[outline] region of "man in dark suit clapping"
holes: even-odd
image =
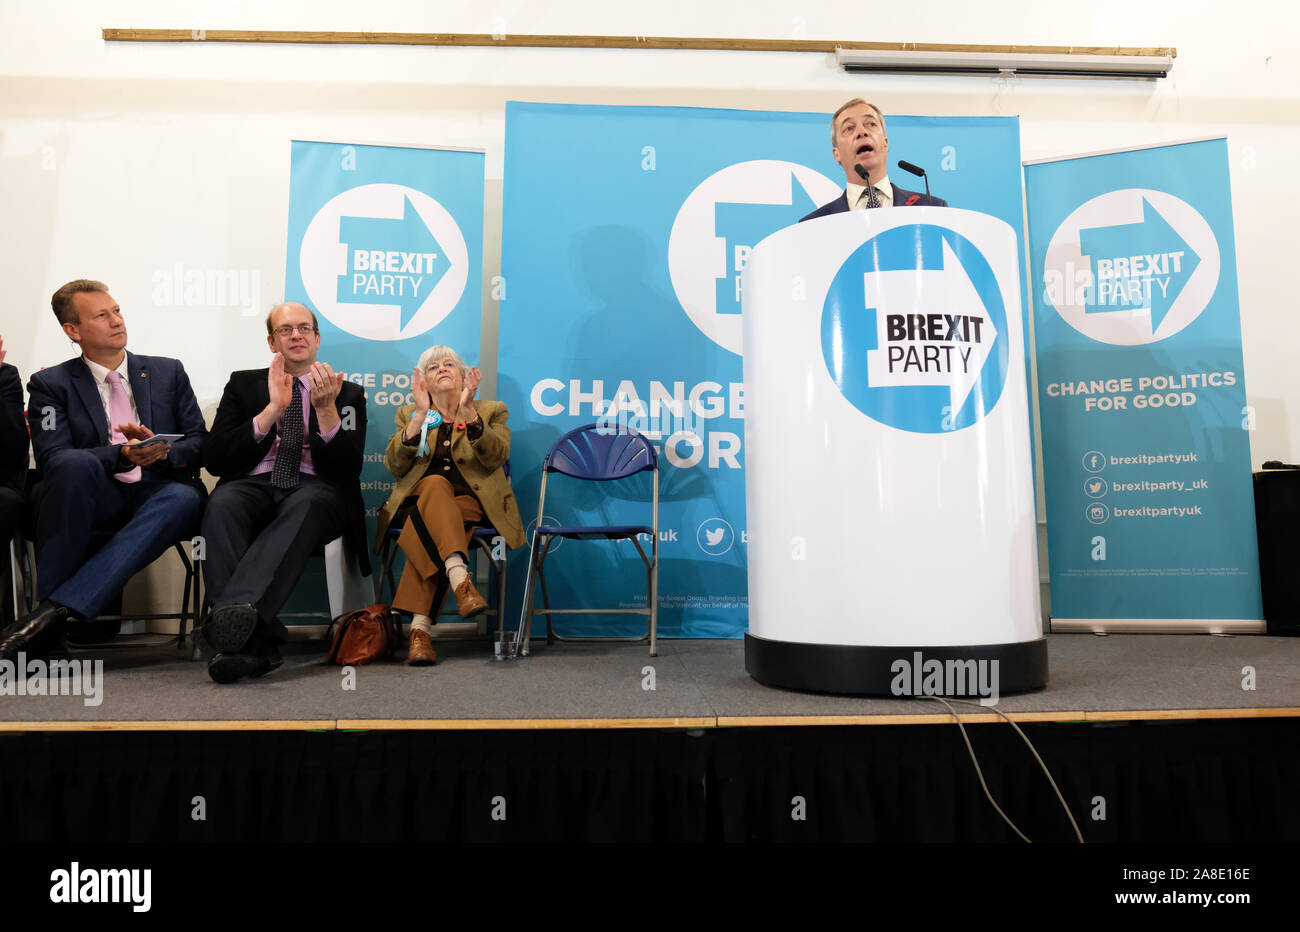
[[[41,480],[32,491],[36,508],[38,608],[0,633],[0,659],[15,660],[19,652],[41,657],[58,647],[68,622],[95,618],[121,591],[126,582],[181,537],[194,533],[204,492],[197,473],[205,423],[182,364],[173,358],[134,355],[126,350],[127,332],[121,309],[102,282],[83,279],[67,283],[53,294],[51,306],[65,334],[82,349],[81,356],[33,374],[29,383],[28,423]],[[146,442],[156,433],[181,435],[173,442]],[[94,545],[107,534],[108,538],[96,551]]]
[[[267,344],[273,355],[268,369],[234,371],[225,389],[204,453],[206,468],[221,479],[205,513],[202,532],[206,549],[205,576],[212,612],[201,633],[214,653],[207,666],[210,677],[221,684],[264,674],[280,666],[278,647],[288,633],[277,617],[314,550],[342,534],[368,576],[363,506],[359,484],[367,426],[364,391],[316,358],[321,339],[315,315],[303,305],[291,302],[278,305],[267,318]]]

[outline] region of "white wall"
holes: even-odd
[[[485,280],[498,273],[505,100],[528,100],[831,111],[847,96],[865,96],[891,113],[1020,115],[1024,159],[1226,133],[1231,157],[1248,400],[1257,410],[1252,461],[1300,459],[1300,406],[1296,400],[1300,319],[1292,308],[1294,220],[1299,208],[1295,153],[1300,150],[1300,16],[1286,0],[1235,3],[1105,0],[1070,6],[1033,0],[870,4],[847,0],[760,2],[677,0],[623,5],[577,0],[538,3],[480,0],[455,7],[390,0],[203,4],[195,1],[9,3],[0,8],[0,268],[7,286],[0,326],[10,358],[25,375],[72,354],[49,310],[49,294],[63,281],[84,276],[105,279],[127,314],[133,350],[182,357],[210,416],[230,370],[264,364],[260,317],[283,289],[290,138],[481,147],[487,151]],[[845,75],[829,55],[788,53],[104,43],[102,27],[144,27],[666,35],[1013,44],[1175,46],[1179,52],[1171,78],[1151,82]],[[187,306],[161,293],[179,263],[183,270],[232,271],[260,287],[246,308],[234,297],[218,310],[226,322],[213,332],[212,308]],[[495,384],[496,309],[483,288],[487,392]]]

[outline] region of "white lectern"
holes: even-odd
[[[749,600],[746,669],[767,685],[841,693],[975,695],[1039,688],[1047,682],[1047,651],[1041,631],[1036,526],[1016,235],[1003,220],[966,210],[928,207],[849,211],[780,230],[753,248],[742,277]]]

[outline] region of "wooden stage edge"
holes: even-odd
[[[747,727],[795,727],[865,725],[923,725],[952,723],[953,717],[947,713],[895,715],[733,716],[630,718],[434,719],[283,720],[117,721],[58,721],[0,722],[0,733],[138,731],[142,732],[253,731],[341,731],[536,730],[699,729]],[[1120,711],[1050,711],[1006,713],[1015,722],[1050,722],[1063,723],[1300,717],[1300,707],[1268,708],[1144,710]],[[962,723],[977,724],[1003,722],[1000,714],[971,710],[960,714]]]

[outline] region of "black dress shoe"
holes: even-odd
[[[248,674],[252,678],[261,677],[279,668],[282,664],[283,660],[278,649],[275,645],[268,645],[259,655],[262,661],[260,665]]]
[[[0,634],[0,660],[16,661],[19,653],[23,652],[30,658],[42,658],[62,646],[62,637],[69,619],[77,617],[75,613],[65,607],[49,601],[44,601],[32,612],[17,620]]]
[[[120,633],[121,619],[115,619],[105,620],[96,618],[76,622],[70,621],[65,632],[65,637],[68,644],[75,646],[84,646],[100,644],[110,642]]]
[[[244,651],[257,626],[257,612],[255,606],[248,603],[242,603],[218,607],[213,610],[207,622],[201,629],[201,635],[214,652],[231,653]]]
[[[254,678],[263,676],[282,666],[282,658],[276,646],[255,636],[246,650],[234,652],[220,652],[213,656],[208,664],[208,674],[216,683],[225,684],[235,682],[245,677]]]
[[[260,656],[245,652],[235,652],[229,653],[219,652],[210,659],[207,666],[208,674],[213,681],[220,684],[232,683],[252,674],[265,662]]]

